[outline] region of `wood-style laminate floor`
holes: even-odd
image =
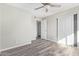
[[[1,52],[0,56],[78,56],[79,54],[79,48],[71,47],[67,47],[61,46],[61,45],[54,42],[52,42],[47,40],[41,39],[36,40],[32,41],[32,43],[27,45],[16,48],[5,51]]]

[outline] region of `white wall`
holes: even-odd
[[[79,9],[79,7],[77,7],[70,9],[56,14],[54,15],[52,15],[47,17],[48,23],[47,27],[48,25],[48,39],[53,41],[57,41],[57,25],[56,18],[58,18],[58,42],[64,44],[66,44],[66,41],[65,41],[67,38],[67,43],[68,45],[72,45],[73,43],[74,36],[73,31],[74,33],[73,26],[73,15],[77,13],[78,13]]]
[[[16,46],[26,44],[28,44],[32,41],[30,40],[34,40],[36,37],[36,27],[35,29],[36,24],[33,18],[33,17],[30,12],[17,8],[10,6],[6,5],[2,5],[3,7],[2,8],[2,12],[1,10],[2,14],[2,40],[1,38],[2,45],[1,43],[2,49],[4,49]]]
[[[0,8],[0,50],[1,48],[1,22],[2,16],[1,13],[2,15],[1,9],[1,5]]]
[[[77,12],[78,14],[78,18],[77,27],[78,25],[77,31],[78,29],[77,33],[78,45],[79,47],[79,11]]]
[[[55,41],[57,40],[56,33],[56,28],[57,24],[56,26],[56,20],[55,16],[51,17],[53,16],[49,16],[48,18],[47,16],[47,36],[48,40]]]

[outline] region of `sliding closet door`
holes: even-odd
[[[69,46],[73,45],[74,41],[74,36],[73,23],[73,15],[71,14],[64,14],[66,15],[61,15],[58,20],[58,42],[67,46],[68,46],[71,45]]]

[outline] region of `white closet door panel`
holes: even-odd
[[[73,45],[74,41],[74,25],[73,14],[69,15],[68,15],[66,19],[67,20],[66,23],[67,21],[66,26],[66,33],[67,41],[67,45]]]
[[[73,16],[71,15],[67,15],[69,14],[61,16],[60,17],[58,21],[58,42],[66,45],[72,45],[73,43],[74,36],[73,35]]]

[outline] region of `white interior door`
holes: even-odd
[[[43,39],[47,39],[47,20],[45,19],[41,21],[41,38]]]

